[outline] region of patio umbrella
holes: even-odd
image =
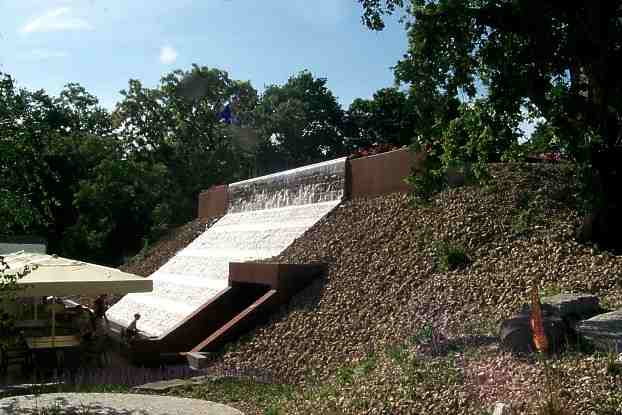
[[[58,297],[76,295],[121,294],[140,292],[149,292],[153,290],[153,281],[136,275],[123,272],[117,269],[45,254],[19,252],[4,256],[4,260],[9,266],[9,272],[18,273],[28,267],[31,271],[17,281],[18,289],[15,294],[19,297],[35,297],[54,296]],[[52,336],[54,336],[55,316],[55,307],[52,307]]]

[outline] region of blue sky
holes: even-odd
[[[120,96],[117,91],[126,88],[129,78],[139,79],[147,86],[155,86],[162,75],[176,69],[189,69],[192,63],[227,70],[233,79],[250,80],[255,88],[262,90],[265,85],[284,83],[290,75],[307,68],[317,76],[327,78],[329,87],[346,108],[357,97],[369,98],[377,89],[393,85],[393,76],[391,68],[406,51],[407,41],[404,26],[393,20],[383,32],[368,31],[360,22],[361,9],[356,0],[128,0],[0,0],[0,71],[13,75],[19,85],[32,89],[42,88],[56,95],[67,82],[78,82],[99,98],[104,107],[112,108]]]

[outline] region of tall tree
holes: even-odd
[[[326,85],[327,80],[323,78],[316,78],[308,70],[291,77],[283,86],[269,85],[262,96],[255,112],[255,122],[262,140],[258,156],[261,172],[267,172],[281,170],[328,159],[343,155],[344,151],[342,127],[343,112],[335,97]]]
[[[408,54],[396,66],[396,76],[399,81],[409,83],[414,90],[437,90],[448,96],[455,96],[461,93],[474,97],[478,81],[484,86],[494,117],[515,117],[523,106],[532,107],[556,129],[571,153],[593,179],[593,207],[600,217],[600,237],[596,236],[604,245],[611,245],[622,230],[622,195],[617,190],[622,174],[622,79],[618,76],[622,65],[622,1],[595,2],[584,0],[574,2],[511,0],[413,0],[407,3],[401,0],[359,0],[364,9],[363,20],[373,29],[383,28],[383,16],[402,6],[408,5],[409,20],[407,24],[409,40]]]
[[[416,134],[416,129],[418,122],[417,115],[415,111],[416,105],[410,101],[407,93],[400,91],[395,88],[384,88],[375,92],[371,101],[359,98],[353,101],[346,114],[349,142],[348,144],[357,147],[363,147],[378,143],[383,143],[397,145],[407,145],[411,143]]]
[[[188,220],[194,213],[198,193],[213,184],[233,180],[244,171],[247,161],[232,139],[230,128],[219,119],[226,103],[235,108],[236,115],[245,119],[255,106],[258,95],[249,82],[232,80],[225,71],[194,65],[190,71],[177,70],[163,77],[158,88],[145,88],[138,80],[130,80],[128,89],[121,92],[124,97],[114,111],[114,123],[123,139],[129,157],[135,160],[163,164],[168,170],[171,182],[175,183],[169,201],[171,210],[178,213],[177,222]]]

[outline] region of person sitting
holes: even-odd
[[[81,336],[84,341],[88,341],[92,340],[95,330],[93,323],[94,319],[93,314],[89,308],[81,306],[81,312],[76,319],[79,331]]]
[[[139,313],[134,314],[134,320],[130,323],[125,331],[125,337],[128,341],[138,335],[137,323],[140,318],[141,317]]]
[[[94,302],[94,320],[93,324],[96,329],[97,322],[103,320],[108,326],[108,320],[106,316],[107,306],[107,294],[103,294],[98,296]]]

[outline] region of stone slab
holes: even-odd
[[[511,406],[507,404],[503,403],[496,403],[493,410],[493,414],[491,415],[509,415],[512,413]]]
[[[595,347],[608,352],[622,352],[622,309],[598,315],[587,320],[583,320],[577,324],[576,329],[579,335],[592,343]]]
[[[187,360],[190,367],[196,370],[206,368],[213,359],[210,359],[209,353],[193,352],[188,352],[186,355]]]
[[[52,393],[54,394],[29,395],[0,399],[0,415],[31,414],[49,408],[51,412],[56,408],[61,409],[62,413],[85,413],[103,415],[168,415],[172,414],[181,415],[244,415],[240,411],[222,404],[202,400],[151,395],[100,393]]]
[[[551,305],[562,318],[565,318],[573,316],[580,318],[588,318],[598,314],[601,310],[598,297],[594,295],[581,293],[574,294],[570,293],[566,293],[547,297],[542,300],[542,302]]]

